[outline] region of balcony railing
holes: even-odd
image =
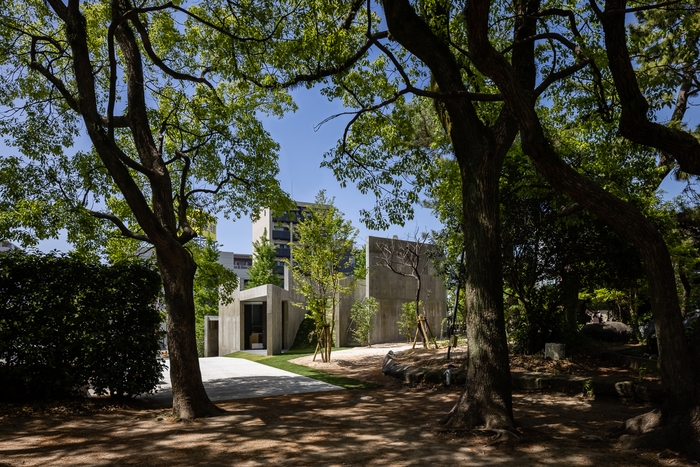
[[[289,241],[290,239],[290,232],[288,231],[274,230],[272,232],[272,239],[277,240],[284,240]]]
[[[290,258],[290,254],[291,250],[288,248],[278,248],[276,249],[277,253],[277,257],[279,257]]]

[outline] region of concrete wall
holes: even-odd
[[[272,231],[272,217],[270,208],[265,208],[260,211],[260,218],[252,223],[252,242],[258,241],[264,234],[269,239],[271,239]]]
[[[285,267],[284,271],[285,279],[285,284],[289,284],[288,291],[288,299],[286,303],[286,310],[284,310],[284,342],[286,349],[290,348],[293,344],[300,325],[307,311],[294,305],[294,303],[303,303],[304,298],[294,291],[293,284],[292,274],[288,267]]]
[[[359,345],[352,337],[349,331],[351,309],[355,302],[362,299],[367,296],[367,284],[365,280],[358,280],[353,292],[341,298],[337,307],[335,315],[336,325],[334,340],[337,346]]]
[[[243,318],[244,316],[242,304],[238,296],[241,292],[235,291],[233,300],[230,304],[226,305],[219,304],[219,355],[223,356],[236,351],[241,350],[244,340],[243,334],[244,334]]]
[[[367,258],[368,272],[367,295],[375,298],[379,304],[379,311],[375,317],[374,329],[371,335],[372,342],[376,343],[401,341],[405,338],[400,335],[397,324],[401,314],[401,304],[415,300],[417,281],[412,277],[406,277],[396,273],[384,265],[385,261],[382,252],[382,246],[399,249],[411,242],[374,237],[367,237]],[[421,272],[421,299],[423,303],[423,310],[435,336],[439,338],[440,323],[446,315],[446,291],[440,277],[436,275],[427,255],[423,254],[420,259],[419,266]],[[395,262],[395,268],[400,266]],[[426,250],[431,246],[425,245]]]
[[[204,357],[211,357],[219,355],[219,336],[218,332],[219,316],[204,316]]]
[[[267,338],[266,347],[268,355],[282,354],[283,333],[286,348],[290,346],[303,316],[303,310],[301,310],[301,318],[299,318],[299,310],[284,304],[290,302],[290,293],[282,288],[268,284],[245,290],[236,290],[233,294],[233,302],[229,305],[219,305],[219,355],[225,355],[229,353],[245,349],[245,339],[244,306],[246,302],[266,302],[266,334]],[[289,322],[285,321],[283,327],[283,311],[285,307],[290,309],[285,317]],[[288,328],[293,327],[293,331]]]
[[[401,313],[401,304],[415,300],[416,280],[393,272],[382,263],[382,246],[393,240],[368,236],[367,258],[368,272],[366,280],[360,280],[352,293],[340,299],[335,311],[336,325],[334,338],[337,345],[345,346],[354,343],[348,332],[351,308],[355,301],[367,296],[372,296],[378,301],[379,311],[375,317],[374,328],[371,337],[372,343],[395,342],[405,339],[399,333],[397,323]],[[303,303],[305,298],[294,293],[291,272],[285,267],[285,289],[269,285],[234,292],[233,302],[229,305],[219,307],[219,356],[244,349],[244,303],[248,301],[267,302],[267,355],[280,354],[283,348],[291,348],[306,311],[293,303]],[[421,299],[423,303],[423,310],[436,337],[439,337],[441,320],[446,316],[446,293],[441,278],[437,277],[427,257],[423,255],[420,265],[422,282]],[[393,239],[398,247],[410,243]]]
[[[283,307],[282,302],[283,298],[287,298],[287,294],[285,290],[279,287],[267,284],[266,286],[267,292],[267,346],[267,355],[278,355],[282,353],[282,338],[283,334],[282,319],[282,315]]]

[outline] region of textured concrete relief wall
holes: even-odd
[[[372,334],[373,341],[378,343],[385,342],[399,341],[404,338],[399,333],[397,323],[400,317],[402,303],[415,301],[417,283],[415,277],[407,277],[396,273],[386,266],[387,260],[386,255],[382,252],[388,248],[399,250],[406,247],[410,242],[394,239],[388,239],[376,237],[368,237],[367,243],[368,285],[368,294],[379,301],[379,312],[375,319],[375,328]],[[446,314],[446,292],[440,277],[436,276],[433,268],[426,253],[431,246],[425,245],[416,268],[421,272],[421,298],[428,321],[435,335],[439,338],[440,324]],[[405,273],[410,273],[410,268],[395,261],[394,268]]]

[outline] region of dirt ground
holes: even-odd
[[[364,390],[347,390],[234,401],[218,404],[228,412],[223,416],[192,421],[176,421],[165,410],[145,410],[137,404],[121,405],[103,401],[21,406],[0,405],[0,467],[45,465],[74,466],[125,465],[155,466],[168,465],[247,466],[270,465],[299,466],[417,466],[432,465],[485,466],[689,466],[698,464],[672,452],[622,450],[604,434],[628,417],[650,410],[650,406],[613,399],[593,399],[538,392],[515,392],[514,409],[521,440],[514,446],[491,444],[487,434],[445,431],[438,422],[451,408],[461,392],[457,386],[406,386],[381,374],[382,351],[338,354],[330,364],[301,361],[329,372],[378,383],[380,388]],[[626,372],[595,359],[550,363],[531,358],[513,361],[514,369],[566,372],[581,374]],[[420,349],[404,354],[400,362],[434,367],[446,364],[442,355]]]

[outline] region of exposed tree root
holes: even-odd
[[[682,414],[673,416],[667,416],[662,408],[634,417],[609,432],[609,436],[619,438],[618,443],[619,447],[627,449],[650,449],[663,451],[668,449],[682,453],[696,460],[700,460],[700,422],[695,411],[686,412]]]
[[[469,410],[465,411],[459,409],[459,403],[439,422],[446,428],[440,431],[459,432],[468,432],[472,434],[480,434],[489,436],[487,443],[489,446],[498,444],[504,446],[512,446],[516,444],[520,441],[520,437],[515,428],[514,424],[502,423],[497,422],[502,421],[499,417],[495,417],[491,420],[483,420],[482,414],[469,413]]]
[[[492,434],[487,444],[489,446],[498,444],[509,445],[517,444],[521,438],[516,432],[509,430],[502,430],[487,429],[483,430],[476,430],[479,432],[486,434]]]
[[[634,435],[641,435],[657,429],[661,426],[662,418],[662,413],[661,409],[656,409],[652,411],[629,419],[609,432],[608,436],[617,438],[625,434]]]

